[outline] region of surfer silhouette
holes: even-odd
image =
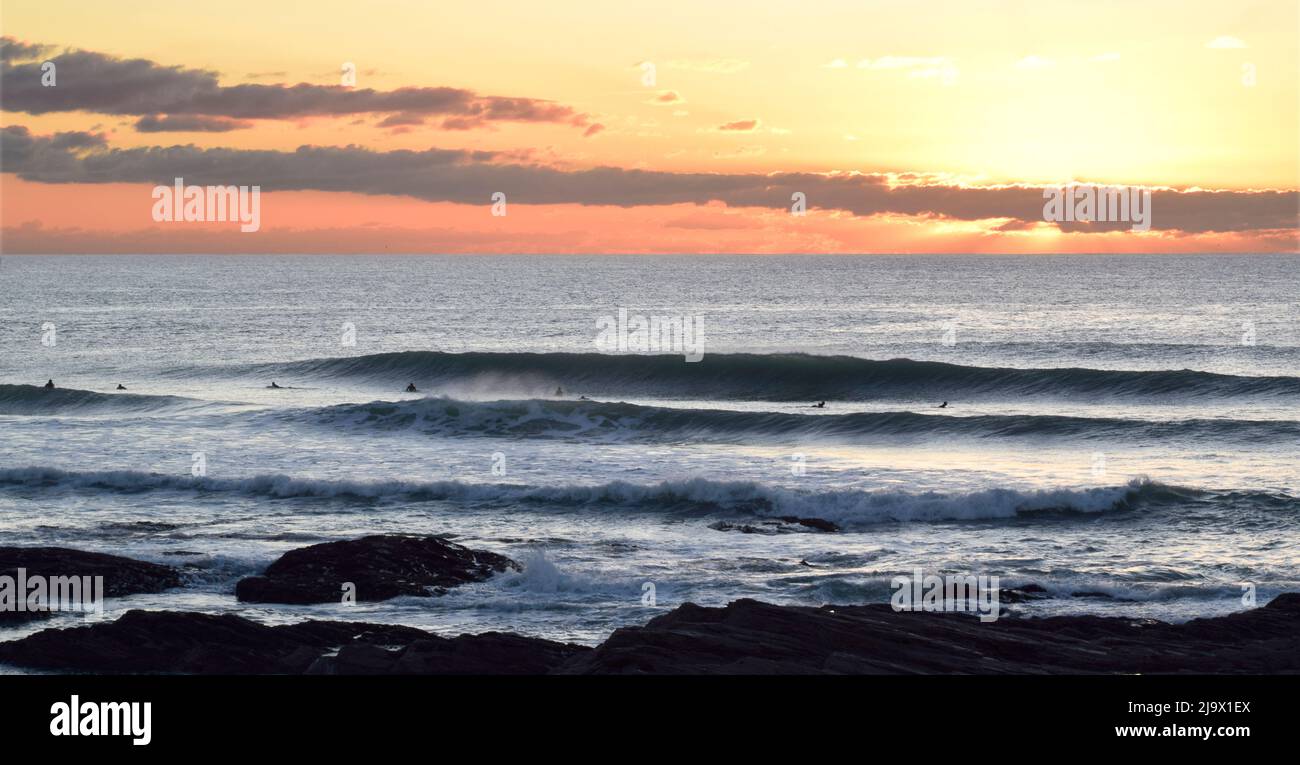
[[[412,382],[410,382],[404,391],[409,393],[418,392],[415,384]]]
[[[269,387],[273,389],[280,389],[281,387],[276,382],[272,381]]]
[[[562,387],[557,386],[555,393],[555,396],[563,396],[564,394]]]
[[[125,386],[119,383],[116,388],[116,390],[123,391],[127,390]]]
[[[55,385],[52,380],[50,378],[44,386],[44,388],[48,389],[52,389],[56,386]]]
[[[948,406],[948,402],[944,401],[942,404],[937,407],[938,408],[945,408]]]
[[[820,402],[813,405],[811,406],[814,408],[824,408],[825,406],[825,401],[820,401]]]

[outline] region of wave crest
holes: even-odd
[[[0,384],[0,415],[23,415],[92,414],[102,412],[127,413],[146,413],[200,404],[194,400],[174,396],[125,393],[103,393],[87,390],[64,388],[47,389],[41,386],[27,385]]]
[[[1026,369],[973,366],[907,359],[873,360],[854,357],[799,354],[706,354],[700,362],[686,363],[680,355],[619,355],[592,353],[520,353],[408,351],[339,358],[331,358],[245,367],[242,372],[306,378],[355,378],[381,385],[401,385],[413,380],[421,387],[463,396],[466,392],[488,392],[503,396],[531,397],[549,394],[557,386],[595,397],[628,396],[785,401],[888,399],[906,400],[987,399],[1028,396],[1087,399],[1173,397],[1300,397],[1300,377],[1245,377],[1189,370],[1130,371],[1077,368]]]
[[[231,492],[277,498],[347,499],[375,501],[448,501],[481,504],[546,505],[569,509],[596,509],[604,512],[633,511],[703,515],[729,514],[765,517],[798,516],[829,520],[844,528],[887,522],[1008,519],[1035,514],[1123,511],[1171,500],[1200,498],[1205,493],[1142,479],[1111,487],[1023,490],[996,488],[964,493],[850,490],[804,491],[746,481],[718,481],[701,478],[646,484],[619,481],[589,485],[534,486],[519,484],[482,484],[453,481],[420,482],[398,481],[334,481],[294,478],[280,474],[263,474],[240,478],[172,476],[138,471],[69,471],[56,468],[31,467],[0,469],[0,488],[10,487],[133,492],[158,491]]]
[[[613,402],[538,399],[482,402],[433,397],[420,400],[341,405],[273,414],[276,418],[307,425],[325,425],[366,430],[413,430],[437,436],[481,436],[596,439],[615,441],[654,441],[831,440],[849,441],[866,437],[998,437],[1163,438],[1176,437],[1266,440],[1300,440],[1300,423],[1282,420],[1197,419],[1165,421],[1049,415],[991,415],[953,416],[905,411],[822,414],[686,409]]]

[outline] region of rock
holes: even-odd
[[[542,674],[590,648],[496,632],[445,639],[416,628],[348,622],[313,621],[271,627],[232,614],[216,615],[182,612],[131,610],[115,621],[64,629],[49,629],[0,645],[0,662],[28,668],[104,673],[265,674],[471,674]]]
[[[268,674],[294,674],[304,672],[317,658],[339,646],[354,643],[403,645],[430,635],[424,631],[407,627],[321,621],[271,627],[233,615],[213,615],[184,612],[130,610],[115,621],[62,629],[47,629],[18,640],[0,644],[0,661],[23,667],[105,673]]]
[[[239,580],[236,587],[237,599],[247,602],[300,604],[338,602],[342,600],[344,583],[354,583],[357,601],[379,601],[403,595],[424,596],[443,593],[446,589],[466,583],[480,581],[519,565],[504,556],[489,552],[471,550],[442,538],[398,535],[373,535],[354,540],[325,543],[290,551],[269,566],[262,575]]]
[[[781,516],[773,520],[765,520],[752,524],[737,524],[719,520],[708,527],[720,531],[735,531],[748,534],[770,534],[793,533],[812,531],[825,532],[839,532],[839,527],[827,520],[816,518],[802,518],[794,516]]]
[[[1275,674],[1300,672],[1300,593],[1288,593],[1261,608],[1179,624],[1111,617],[1004,618],[988,624],[961,613],[894,612],[888,605],[796,607],[740,599],[721,609],[686,604],[639,627],[618,629],[597,649],[497,632],[444,638],[410,627],[324,621],[270,627],[233,615],[130,611],[116,621],[64,629],[49,629],[0,645],[0,662],[31,668],[104,673],[289,674],[725,674],[1079,674],[1108,673]]]
[[[343,647],[336,655],[321,657],[309,668],[308,674],[461,675],[535,675],[546,674],[568,660],[592,650],[588,647],[496,632],[489,632],[477,635],[464,635],[449,639],[434,636],[416,641],[401,649],[387,650],[370,645],[352,645]]]
[[[889,605],[804,607],[778,606],[745,599],[717,609],[686,604],[639,627],[619,629],[593,651],[574,656],[556,671],[565,674],[902,674],[931,673],[990,674],[1194,673],[1213,674],[1274,674],[1300,671],[1300,593],[1281,595],[1265,607],[1181,624],[1090,615],[1041,618],[1003,618],[989,624],[962,613],[894,612]]]
[[[824,519],[816,518],[803,518],[792,516],[780,516],[778,520],[799,525],[819,531],[831,533],[840,531],[839,527],[835,524]]]
[[[64,577],[103,576],[104,597],[118,597],[139,593],[155,593],[183,585],[180,574],[175,568],[113,555],[53,547],[28,547],[0,546],[0,576],[12,577],[17,584],[17,569],[24,569],[28,580],[35,576],[51,577]],[[0,610],[0,626],[6,626],[49,617],[50,611],[32,611]]]
[[[1005,603],[1018,603],[1045,598],[1048,592],[1043,586],[1031,583],[1020,587],[1012,588],[1000,588],[999,593],[999,601]]]

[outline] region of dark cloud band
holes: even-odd
[[[789,208],[794,192],[805,193],[809,209],[843,210],[857,215],[894,214],[966,220],[1006,219],[1026,227],[1043,221],[1044,196],[1040,187],[976,187],[915,183],[893,185],[882,175],[791,173],[765,174],[676,173],[605,167],[570,171],[538,165],[507,163],[508,156],[493,152],[431,149],[379,152],[357,147],[301,147],[291,152],[183,146],[109,149],[100,136],[77,132],[35,137],[22,125],[0,129],[5,172],[13,172],[27,180],[46,183],[171,182],[178,176],[196,185],[259,185],[264,190],[311,190],[400,195],[427,200],[486,205],[493,192],[504,191],[513,203],[629,206],[721,202],[738,207]],[[1297,229],[1300,195],[1297,191],[1152,191],[1152,229],[1190,233]],[[1129,225],[1075,224],[1069,230],[1123,230]]]
[[[47,59],[57,64],[57,87],[42,86],[41,61],[32,60],[51,48],[0,37],[0,86],[4,94],[4,110],[36,114],[76,111],[155,118],[162,114],[174,120],[180,117],[236,120],[277,119],[368,114],[396,114],[456,118],[459,125],[480,125],[495,121],[567,124],[588,129],[595,124],[589,116],[565,105],[540,99],[487,96],[463,89],[447,87],[406,87],[388,91],[310,84],[244,84],[222,87],[215,71],[163,65],[144,59],[125,59],[92,51],[68,51]],[[163,129],[156,123],[143,123],[156,132]],[[243,126],[248,123],[223,123]]]

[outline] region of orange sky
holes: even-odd
[[[563,3],[223,3],[219,9],[137,2],[106,4],[35,0],[5,3],[2,32],[12,42],[53,47],[5,62],[5,93],[0,93],[7,156],[0,157],[0,221],[4,252],[1076,252],[1297,251],[1295,204],[1300,172],[1297,6],[1294,2],[861,2]],[[1157,186],[1152,231],[1063,232],[1033,207],[995,189],[1063,184],[1072,181]],[[263,186],[261,231],[241,234],[236,223],[157,223],[150,218],[152,185],[197,167],[226,183]],[[44,60],[58,64],[58,83],[47,90],[32,85]],[[404,153],[447,149],[455,175],[434,158],[409,163]],[[791,216],[788,190],[807,186],[808,215]],[[204,120],[235,128],[218,132],[156,129]],[[506,217],[491,216],[489,189],[512,199]],[[69,148],[54,138],[60,132],[101,136]],[[840,181],[864,173],[863,201]],[[356,64],[356,86],[340,84],[342,63]]]

